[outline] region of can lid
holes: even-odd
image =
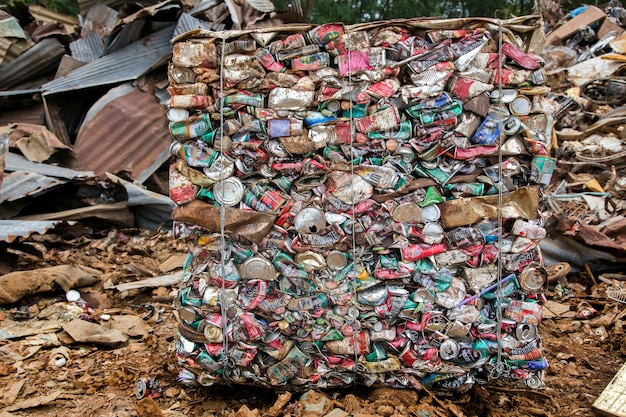
[[[537,337],[537,326],[530,324],[518,324],[515,329],[515,335],[517,339],[522,342],[529,342],[533,340]]]
[[[185,109],[181,108],[171,108],[167,111],[167,115],[168,119],[172,122],[178,122],[183,121],[189,118],[189,111]]]
[[[541,292],[547,282],[548,274],[546,269],[538,263],[532,262],[525,267],[520,273],[519,280],[520,288],[524,291],[531,293]]]
[[[178,314],[181,320],[184,324],[189,325],[193,323],[193,322],[197,320],[198,316],[195,309],[191,306],[183,306],[178,310]]]
[[[453,359],[458,356],[460,348],[459,343],[455,340],[450,338],[444,341],[439,348],[439,353],[440,357],[444,360],[449,360]]]
[[[311,251],[305,251],[307,252],[298,253],[295,257],[295,262],[303,267],[305,271],[309,272],[324,269],[326,266],[326,261],[322,255]]]
[[[347,265],[348,261],[347,256],[341,251],[334,250],[329,252],[326,258],[326,262],[328,266],[332,269],[338,270],[342,269]]]
[[[430,204],[432,205],[428,205],[421,208],[421,213],[423,221],[428,222],[435,222],[439,220],[441,214],[440,211],[439,207],[435,204]]]
[[[509,104],[509,108],[512,114],[518,116],[522,116],[527,115],[531,112],[532,104],[529,98],[523,95],[519,95]]]
[[[498,89],[494,89],[490,94],[490,99],[494,102],[509,103],[517,97],[518,93],[516,89],[502,89],[501,91]]]
[[[394,153],[394,155],[398,156],[405,162],[412,162],[416,157],[415,151],[411,148],[408,146],[399,146],[397,150]]]
[[[135,394],[138,399],[140,399],[144,398],[147,393],[147,386],[146,382],[144,378],[139,378],[135,383]]]
[[[326,102],[325,107],[327,109],[331,112],[334,113],[338,112],[341,108],[341,104],[339,101],[335,100],[330,100]]]
[[[182,146],[182,143],[180,142],[174,142],[170,145],[169,149],[171,154],[177,157]]]
[[[223,340],[223,332],[221,328],[210,324],[206,324],[208,325],[204,326],[203,333],[206,340],[211,343],[221,343]]]
[[[287,158],[290,154],[285,150],[284,146],[280,143],[280,141],[276,139],[273,139],[268,142],[267,143],[268,149],[270,153],[279,158]]]
[[[418,223],[422,221],[422,208],[418,204],[414,203],[406,203],[398,205],[393,211],[392,216],[393,220],[400,223]]]
[[[526,377],[525,382],[528,387],[532,389],[536,389],[542,386],[542,381],[540,375],[536,373],[531,373]]]
[[[276,269],[272,263],[264,257],[260,255],[256,255],[246,260],[240,265],[239,270],[241,278],[246,279],[256,279],[271,280],[275,279],[276,273]]]
[[[425,243],[431,244],[438,243],[442,241],[444,237],[444,230],[442,226],[438,223],[434,222],[428,222],[424,227],[422,231],[426,241]]]
[[[319,232],[326,227],[326,220],[323,212],[317,208],[311,207],[307,207],[296,214],[294,221],[294,226],[299,233],[314,234]]]
[[[503,126],[502,124],[503,132],[508,136],[510,136],[515,134],[519,132],[521,127],[521,123],[520,119],[516,116],[515,115],[511,115],[503,121]]]
[[[245,187],[239,178],[235,177],[230,177],[213,185],[213,188],[215,200],[222,205],[227,206],[234,206],[240,202],[244,195]]]
[[[68,290],[66,294],[66,300],[69,302],[75,302],[79,300],[80,300],[81,296],[79,291],[75,290]]]

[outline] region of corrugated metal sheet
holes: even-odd
[[[43,103],[39,102],[30,106],[24,107],[16,106],[10,110],[0,110],[0,126],[4,126],[13,123],[26,123],[43,125],[45,122],[45,111]]]
[[[81,67],[64,77],[52,81],[43,85],[44,99],[48,95],[99,86],[109,85],[136,79],[155,65],[168,57],[172,48],[170,42],[174,29],[174,25],[153,34],[149,35],[117,52],[107,55]]]
[[[169,159],[169,147],[171,143],[165,110],[152,95],[133,88],[129,93],[120,96],[114,90],[93,106],[102,109],[95,114],[81,127],[74,145],[74,154],[77,160],[76,169],[90,169],[102,177],[107,172],[116,173],[127,170],[131,178],[141,183]]]
[[[175,37],[189,31],[198,29],[210,31],[220,31],[225,29],[225,24],[218,24],[204,20],[201,20],[192,16],[191,14],[187,13],[183,13],[179,18],[178,22],[173,35]]]
[[[58,166],[42,163],[35,163],[27,160],[24,156],[10,152],[6,154],[5,161],[5,171],[11,172],[16,171],[26,171],[52,177],[68,179],[68,180],[93,178],[95,175],[93,171],[78,171]]]
[[[88,33],[85,37],[77,39],[76,41],[69,43],[72,58],[85,63],[93,62],[101,56],[104,50],[104,46],[101,38],[98,33]]]
[[[63,46],[56,38],[46,38],[37,43],[8,64],[0,68],[0,89],[6,89],[15,85],[24,80],[32,79],[47,72],[51,69],[56,67],[62,56],[66,52]]]
[[[8,18],[0,20],[0,37],[12,37],[25,39],[27,38],[17,19],[14,17],[8,17]]]
[[[67,223],[64,221],[37,221],[15,220],[0,220],[0,241],[11,243],[18,237],[29,237],[32,233],[44,234],[49,230],[54,228],[61,223]]]
[[[5,202],[17,201],[22,198],[30,196],[34,196],[55,187],[66,183],[66,181],[42,175],[34,172],[16,171],[5,176],[0,187],[0,203]]]

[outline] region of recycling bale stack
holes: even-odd
[[[178,205],[173,214],[175,236],[189,243],[190,252],[177,302],[180,325],[176,343],[181,382],[200,385],[241,384],[298,389],[342,387],[354,384],[459,390],[498,379],[539,388],[547,365],[538,332],[547,277],[538,243],[546,235],[539,212],[540,189],[549,183],[555,160],[550,158],[551,114],[558,106],[547,94],[540,60],[531,52],[542,49],[542,22],[535,16],[506,21],[487,19],[416,19],[347,26],[341,24],[299,25],[249,31],[189,32],[175,39],[169,68],[170,92],[169,126],[173,139],[169,194]]]

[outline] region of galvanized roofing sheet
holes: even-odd
[[[186,32],[197,29],[208,30],[212,30],[217,31],[225,29],[225,24],[222,23],[218,24],[204,20],[199,19],[194,17],[188,13],[183,13],[179,18],[174,33],[174,37]]]
[[[84,37],[80,38],[69,44],[72,58],[73,58],[79,61],[88,63],[94,61],[100,57],[104,50],[102,39],[98,33],[90,32]]]
[[[141,183],[145,180],[170,158],[169,147],[171,143],[165,110],[153,95],[136,89],[120,96],[118,91],[127,91],[125,85],[112,90],[93,106],[99,110],[94,114],[90,111],[89,118],[80,129],[74,145],[74,154],[77,160],[76,169],[90,169],[102,177],[106,172],[115,173],[126,170],[132,179]]]
[[[4,19],[0,20],[0,37],[14,37],[18,38],[27,39],[27,38],[17,19],[14,17],[9,17]]]
[[[5,161],[5,171],[11,172],[16,171],[26,171],[52,177],[61,178],[70,180],[77,179],[82,179],[93,178],[95,175],[93,171],[78,171],[67,168],[57,166],[44,163],[37,163],[27,160],[24,156],[10,152],[6,154]]]
[[[34,172],[16,171],[4,176],[2,184],[0,184],[0,203],[5,202],[17,201],[22,198],[30,196],[34,196],[55,187],[66,183],[66,181],[42,175]]]
[[[55,38],[45,38],[37,43],[7,64],[0,68],[0,89],[6,89],[15,85],[24,80],[28,80],[45,73],[57,65],[65,51],[64,46]]]
[[[44,234],[49,230],[55,228],[58,224],[65,223],[65,221],[38,221],[16,220],[0,220],[0,241],[11,243],[18,237],[29,237],[32,233]]]
[[[114,84],[136,79],[150,69],[156,64],[168,57],[172,49],[170,42],[174,29],[174,25],[160,31],[147,36],[114,53],[100,58],[73,71],[66,76],[47,83],[42,86],[44,97],[51,94],[83,89],[99,86]]]

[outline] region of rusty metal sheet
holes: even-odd
[[[53,94],[121,83],[130,80],[134,80],[168,57],[172,48],[170,42],[174,29],[173,25],[165,29],[147,36],[136,42],[116,52],[98,59],[75,70],[66,76],[52,81],[43,85],[44,101]]]
[[[498,195],[463,198],[444,202],[439,205],[441,213],[441,220],[442,226],[446,229],[450,229],[475,223],[485,218],[498,218],[499,209],[498,206]],[[539,186],[530,186],[521,188],[508,194],[502,196],[502,205],[501,209],[502,217],[514,219],[519,218],[534,219],[538,217],[539,203]]]
[[[26,35],[20,25],[16,18],[11,16],[7,18],[0,20],[0,37],[9,37],[27,39]]]
[[[169,159],[169,147],[171,143],[165,110],[152,95],[133,88],[128,92],[116,97],[116,91],[111,91],[110,96],[105,96],[95,105],[95,115],[88,114],[89,120],[84,123],[79,132],[74,145],[74,152],[77,162],[74,168],[81,170],[93,170],[97,175],[104,176],[105,172],[116,173],[125,170],[134,181],[143,182],[161,165]],[[126,91],[122,86],[118,88]]]
[[[96,175],[91,171],[78,171],[54,165],[42,163],[36,163],[28,161],[24,156],[10,152],[5,155],[5,171],[10,172],[23,171],[40,174],[40,175],[71,180],[78,179],[85,179],[92,178]]]
[[[4,66],[0,68],[0,89],[7,89],[17,84],[22,81],[32,79],[47,72],[51,69],[56,67],[65,52],[64,46],[55,38],[45,38],[24,52],[12,61]]]
[[[45,176],[34,172],[16,171],[4,176],[0,189],[0,203],[7,202],[16,201],[22,198],[30,196],[34,196],[66,183],[66,181],[56,178]]]
[[[259,243],[269,232],[272,227],[276,216],[264,213],[253,211],[241,210],[229,207],[225,207],[225,220],[224,225],[226,233],[241,237],[252,242]],[[195,200],[188,204],[175,208],[172,214],[172,220],[186,222],[199,225],[211,232],[220,232],[220,208],[198,200]]]
[[[20,237],[25,237],[27,238],[33,234],[44,234],[48,231],[55,228],[56,226],[66,222],[57,220],[53,221],[34,221],[12,220],[0,220],[0,241],[11,243],[16,239]]]

